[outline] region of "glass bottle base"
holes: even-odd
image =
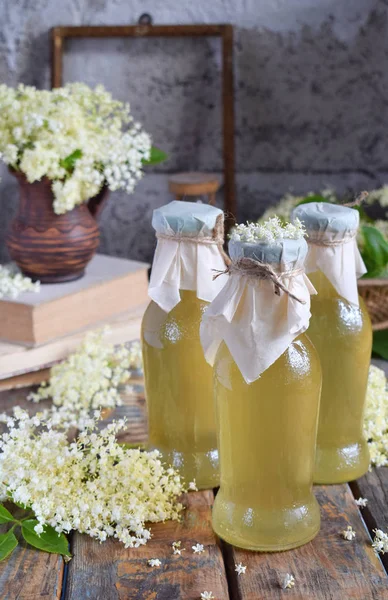
[[[212,525],[214,530],[218,536],[231,545],[253,551],[271,552],[288,550],[306,544],[316,536],[320,528],[320,515],[319,506],[313,494],[308,502],[288,508],[273,509],[253,508],[225,500],[221,491],[217,494],[213,508]]]
[[[218,449],[214,448],[206,452],[187,453],[174,450],[168,450],[152,445],[148,449],[153,450],[157,449],[162,455],[161,459],[166,465],[174,467],[184,479],[186,485],[195,480],[198,490],[209,489],[219,486],[220,482]]]
[[[339,484],[354,480],[362,476],[368,471],[370,463],[370,457],[367,442],[363,442],[341,447],[329,448],[324,448],[321,446],[317,445],[314,475],[314,484]]]

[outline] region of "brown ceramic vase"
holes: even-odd
[[[52,182],[46,178],[30,184],[23,173],[12,171],[20,186],[20,199],[18,211],[10,226],[6,239],[6,244],[11,257],[25,275],[45,283],[68,282],[82,277],[86,266],[95,253],[99,243],[99,228],[96,220],[108,195],[108,191],[105,187],[98,196],[66,213],[57,216],[53,209],[53,193],[51,189]]]

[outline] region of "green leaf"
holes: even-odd
[[[30,519],[22,522],[22,535],[27,542],[34,547],[47,552],[59,554],[67,556],[71,556],[68,547],[68,540],[64,534],[58,534],[53,527],[46,525],[44,526],[44,530],[40,536],[34,531],[34,527],[38,524],[38,520]]]
[[[28,505],[26,505],[22,503],[18,502],[17,502],[11,498],[12,503],[16,505],[18,507],[24,510],[27,510],[31,507]]]
[[[18,545],[18,541],[14,534],[12,530],[11,530],[4,534],[0,534],[0,561],[1,561],[8,557]]]
[[[387,360],[388,360],[388,330],[383,330],[381,331],[375,331],[373,334],[373,341],[372,352],[378,355]]]
[[[0,505],[0,523],[15,522],[15,519],[12,515],[4,506]]]
[[[388,261],[388,243],[380,231],[370,225],[362,225],[361,229],[364,241],[363,247],[361,253],[367,269],[366,277],[378,277],[383,275],[387,269]]]
[[[165,161],[168,157],[167,154],[160,149],[154,146],[151,147],[150,158],[147,160],[143,159],[143,165],[145,166],[158,164]]]
[[[82,157],[82,150],[78,149],[77,149],[69,155],[63,159],[62,158],[59,162],[60,166],[70,173],[74,170],[75,164],[78,159]]]

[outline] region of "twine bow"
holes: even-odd
[[[257,279],[271,281],[274,286],[274,293],[280,297],[280,290],[287,294],[289,297],[302,304],[306,304],[306,301],[299,298],[292,293],[287,288],[282,282],[279,276],[270,265],[261,261],[246,257],[244,257],[230,263],[224,271],[216,271],[216,273],[213,277],[213,280],[224,274],[231,274],[236,273]],[[283,273],[289,276],[293,276],[304,271],[301,270]]]

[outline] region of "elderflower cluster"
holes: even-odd
[[[305,236],[306,232],[304,226],[299,219],[295,219],[294,223],[289,223],[283,224],[277,215],[261,223],[250,223],[237,225],[232,230],[229,238],[233,241],[256,243],[254,242],[262,242],[270,244],[275,243],[283,239],[299,239]]]
[[[369,192],[368,196],[365,201],[369,204],[374,204],[372,203],[377,202],[383,207],[388,207],[388,185],[384,185],[380,188]]]
[[[20,273],[14,271],[11,268],[0,265],[0,298],[7,297],[14,299],[17,298],[20,293],[27,292],[31,292],[38,293],[40,290],[40,281],[34,282],[28,277],[25,277]]]
[[[374,540],[373,538],[372,546],[376,554],[381,553],[383,554],[388,553],[388,534],[379,529],[375,529],[374,531],[375,535]]]
[[[183,490],[180,477],[174,469],[163,467],[158,451],[146,452],[125,448],[117,442],[116,435],[126,424],[122,421],[110,424],[99,432],[95,421],[92,429],[81,432],[76,440],[69,443],[66,432],[55,430],[47,412],[30,417],[26,411],[16,407],[13,417],[7,417],[8,432],[0,436],[0,495],[3,500],[10,499],[31,508],[39,522],[36,532],[42,531],[42,526],[49,524],[59,533],[75,530],[102,541],[113,536],[127,547],[137,547],[145,544],[152,536],[145,524],[178,518],[183,506],[175,501]]]
[[[290,589],[295,586],[295,577],[291,574],[287,573],[284,578],[281,586],[284,590],[289,589]]]
[[[387,380],[384,371],[371,364],[369,372],[364,421],[364,432],[368,442],[371,460],[371,464],[378,467],[388,465],[388,397]]]
[[[117,101],[100,85],[93,89],[82,83],[72,83],[50,91],[20,84],[16,89],[0,84],[0,151],[2,160],[13,169],[23,172],[31,184],[45,176],[51,180],[54,197],[54,209],[57,214],[62,214],[94,196],[106,185],[111,190],[123,189],[132,194],[136,184],[141,177],[143,160],[150,159],[151,139],[131,117],[129,104]]]
[[[293,209],[306,198],[316,196],[315,192],[310,192],[304,196],[296,196],[288,193],[274,206],[270,206],[263,214],[259,220],[260,224],[267,220],[274,217],[278,216],[283,224],[290,220]],[[327,188],[318,193],[327,201],[335,203],[337,200],[334,190]]]
[[[52,412],[52,418],[57,426],[84,428],[90,426],[90,410],[95,409],[119,406],[122,402],[118,388],[130,378],[129,368],[138,367],[140,363],[139,351],[139,344],[134,344],[130,350],[123,346],[116,348],[111,344],[107,344],[104,340],[104,332],[91,332],[85,338],[79,349],[72,354],[63,362],[54,366],[51,370],[49,381],[41,385],[37,392],[30,394],[29,399],[35,402],[50,398],[56,408]]]

